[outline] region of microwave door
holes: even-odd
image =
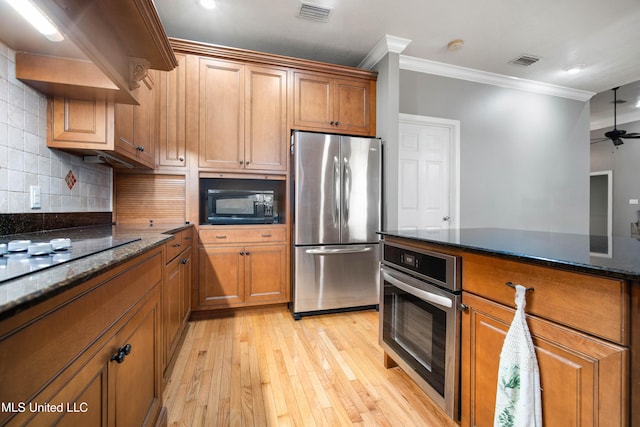
[[[341,211],[340,196],[341,188],[340,137],[335,135],[299,132],[295,132],[293,136],[294,200],[294,245],[340,244],[340,225]]]

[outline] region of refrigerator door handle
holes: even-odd
[[[349,247],[351,248],[329,249],[309,249],[305,251],[307,254],[316,255],[334,255],[345,254],[362,253],[369,252],[373,249],[370,247]]]
[[[350,198],[351,176],[351,170],[350,165],[348,159],[344,156],[343,163],[344,167],[343,190],[344,198],[343,219],[345,226],[349,224],[349,210]]]
[[[340,210],[340,174],[339,159],[334,156],[333,163],[334,195],[333,200],[334,204],[333,215],[333,221],[334,225],[339,226]]]

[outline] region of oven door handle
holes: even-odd
[[[447,308],[452,308],[453,304],[451,299],[408,285],[401,280],[395,277],[386,270],[382,269],[383,278],[400,289],[416,297],[428,302]]]

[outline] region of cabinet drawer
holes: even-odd
[[[228,229],[220,229],[206,230],[200,229],[199,234],[201,243],[205,245],[210,244],[225,244],[248,243],[273,242],[284,242],[286,239],[286,228],[277,228],[243,229],[230,228]]]
[[[627,286],[624,281],[571,272],[493,257],[466,253],[463,258],[463,290],[470,292],[514,308],[515,293],[513,289],[504,284],[510,282],[535,289],[527,295],[526,312],[617,343],[627,345],[629,340],[628,323],[628,298],[625,291]]]
[[[185,249],[192,245],[192,235],[191,228],[189,228],[178,232],[173,233],[174,239],[166,243],[167,252],[166,255],[166,262],[168,263],[178,255]]]

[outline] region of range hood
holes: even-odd
[[[15,12],[4,2],[0,2],[0,39],[16,52],[16,77],[37,90],[49,96],[64,96],[80,99],[95,99],[102,96],[119,103],[137,104],[137,89],[149,69],[169,71],[178,65],[152,0],[34,0],[35,4],[43,11],[65,36],[63,48],[34,35],[35,31]]]

